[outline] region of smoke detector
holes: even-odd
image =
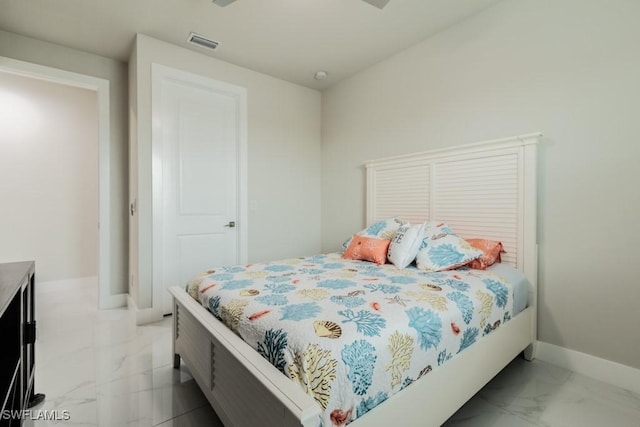
[[[325,71],[321,70],[319,71],[317,71],[314,76],[315,79],[320,81],[326,79],[328,75],[329,74]]]
[[[218,42],[194,32],[191,32],[188,37],[187,40],[188,43],[213,51],[219,46],[219,42]]]

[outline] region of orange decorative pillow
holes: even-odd
[[[484,239],[466,239],[467,242],[473,247],[483,252],[483,255],[479,258],[470,262],[466,266],[470,268],[484,270],[490,266],[497,262],[501,262],[501,252],[505,252],[501,242]]]
[[[389,248],[390,241],[377,238],[361,236],[355,233],[348,247],[342,256],[346,259],[362,260],[374,262],[379,265],[386,263],[388,246]]]

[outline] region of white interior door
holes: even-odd
[[[239,209],[238,165],[240,140],[240,100],[236,94],[227,92],[217,87],[214,80],[208,85],[164,77],[161,82],[161,106],[160,117],[162,188],[162,306],[164,315],[172,312],[171,297],[167,290],[170,286],[184,286],[188,280],[198,273],[217,266],[236,264],[240,262],[238,233]]]

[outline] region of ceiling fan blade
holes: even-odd
[[[390,0],[362,0],[380,9],[383,9],[387,4]]]
[[[362,0],[380,9],[383,9],[387,4],[390,0]],[[212,0],[213,3],[219,6],[223,7],[228,5],[234,2],[236,0]]]
[[[234,2],[236,0],[213,0],[213,3],[219,6],[223,7],[228,5]]]

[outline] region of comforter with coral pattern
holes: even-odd
[[[437,273],[424,272],[415,268],[399,269],[389,264],[380,266],[367,262],[342,259],[338,253],[275,262],[222,268],[205,272],[188,283],[187,291],[285,375],[300,384],[323,409],[321,424],[326,426],[343,425],[355,419],[453,357],[510,319],[513,305],[513,289],[506,280],[490,272],[464,269]]]

